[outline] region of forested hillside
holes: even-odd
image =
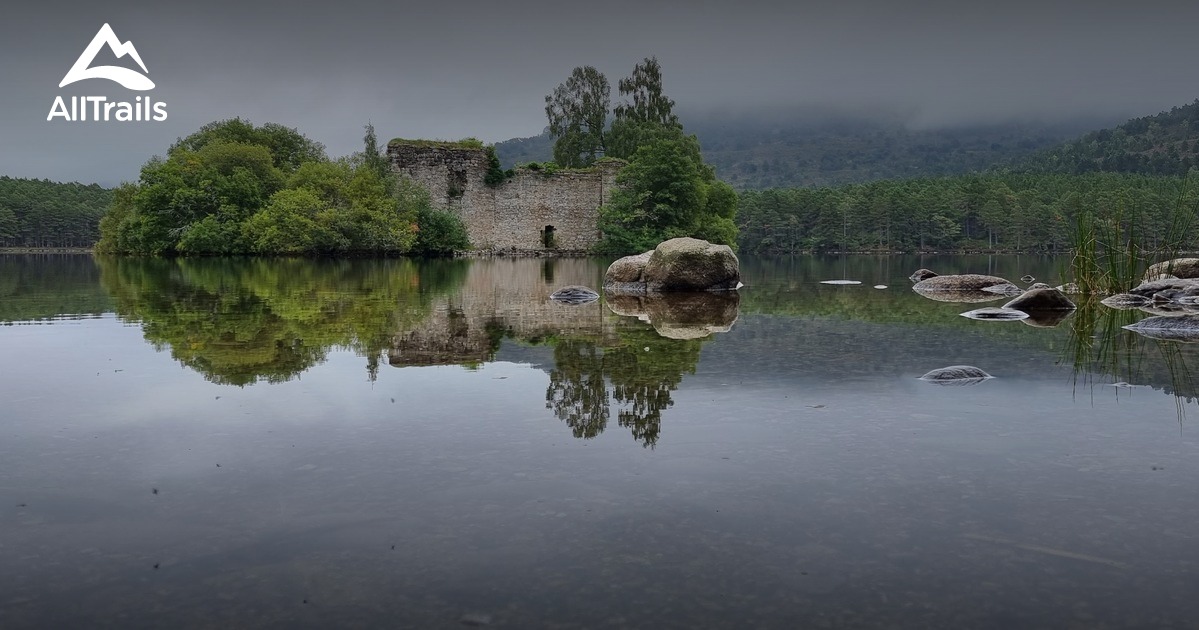
[[[0,247],[85,247],[93,245],[99,238],[99,221],[106,211],[112,198],[112,191],[95,184],[59,183],[46,180],[20,179],[0,176]]]
[[[1179,228],[1179,219],[1194,227],[1199,203],[1199,182],[1178,177],[1107,173],[1078,175],[1006,173],[885,181],[838,187],[782,189],[742,192],[737,219],[741,252],[788,253],[807,251],[934,251],[938,250],[1061,251],[1069,247],[1079,214],[1086,211],[1104,222],[1134,228],[1148,239],[1147,248],[1162,244],[1153,242],[1174,231],[1190,235],[1188,247],[1199,247],[1199,232]]]
[[[881,115],[839,115],[807,112],[792,114],[773,112],[765,114],[680,114],[689,132],[698,135],[705,160],[715,167],[718,177],[739,189],[754,189],[859,183],[877,180],[962,174],[1013,161],[1058,144],[1111,121],[1105,120],[1080,120],[1054,125],[1017,123],[921,130],[909,129],[900,118]],[[506,169],[518,163],[551,160],[553,139],[547,134],[526,138],[517,138],[498,143],[495,151]]]
[[[1075,174],[1098,172],[1115,172],[1169,175],[1184,175],[1192,166],[1199,166],[1199,99],[1190,104],[1151,116],[1136,118],[1114,128],[1091,132],[1078,139],[1058,147],[1040,152],[1016,163],[1016,169],[1021,171]]]

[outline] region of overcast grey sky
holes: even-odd
[[[596,65],[614,84],[645,56],[656,55],[662,64],[666,92],[687,110],[820,105],[858,109],[876,107],[910,112],[912,125],[935,126],[1025,118],[1058,120],[1076,115],[1146,115],[1199,98],[1199,2],[1077,0],[920,2],[909,0],[818,2],[604,0],[586,3],[515,0],[282,3],[218,0],[180,5],[126,2],[15,2],[0,21],[0,174],[113,184],[136,179],[139,166],[174,140],[211,121],[235,116],[295,126],[339,156],[359,148],[362,124],[372,120],[381,137],[478,138],[491,141],[538,134],[544,126],[543,98],[578,65]],[[111,100],[132,101],[137,94],[104,79],[89,79],[60,89],[57,85],[103,23],[108,22],[122,41],[133,41],[157,86],[149,95],[168,104],[169,120],[155,123],[45,121],[56,95],[105,95]]]

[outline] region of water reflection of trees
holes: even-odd
[[[685,374],[695,372],[704,339],[678,340],[663,338],[648,326],[639,322],[622,323],[619,333],[620,343],[605,347],[593,341],[577,339],[558,341],[554,348],[555,367],[550,371],[550,383],[546,393],[547,406],[570,427],[576,438],[593,438],[605,430],[615,406],[619,426],[629,429],[635,439],[647,447],[656,444],[660,432],[662,411],[673,405],[672,392],[676,390]]]
[[[140,322],[146,340],[214,383],[240,385],[258,382],[283,382],[324,361],[330,348],[347,348],[367,358],[368,378],[375,378],[380,360],[398,329],[413,325],[427,315],[430,297],[455,286],[463,277],[462,262],[420,266],[406,260],[340,261],[237,259],[113,259],[98,259],[103,287],[112,295],[116,312],[123,320]]]

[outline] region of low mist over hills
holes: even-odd
[[[1081,118],[1059,123],[1013,122],[928,129],[911,128],[901,115],[878,112],[845,113],[832,111],[775,109],[753,112],[683,112],[680,116],[688,132],[698,135],[706,161],[716,167],[718,177],[740,189],[816,186],[866,182],[875,180],[961,174],[1012,162],[1062,143],[1088,131],[1118,122],[1110,119]],[[547,134],[498,142],[495,149],[505,168],[524,162],[551,160],[553,139]]]

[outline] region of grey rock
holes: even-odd
[[[1013,321],[1027,319],[1029,314],[1019,310],[1004,308],[989,307],[972,310],[959,315],[971,319],[980,320],[1003,321]]]
[[[1079,286],[1075,283],[1068,283],[1054,287],[1068,295],[1075,294],[1080,294],[1081,290]]]
[[[599,294],[588,287],[576,285],[560,288],[552,294],[549,299],[566,304],[584,304],[592,302],[599,298]]]
[[[691,238],[676,238],[660,243],[652,253],[644,269],[643,278],[649,292],[722,291],[736,290],[740,283],[739,261],[729,246],[712,244],[703,240]]]
[[[1149,338],[1184,342],[1199,342],[1199,315],[1164,316],[1152,316],[1130,325],[1122,327],[1134,331]]]
[[[1199,258],[1179,258],[1161,262],[1150,266],[1144,274],[1144,278],[1148,280],[1156,279],[1166,275],[1182,279],[1190,279],[1199,278]]]
[[[1038,289],[1045,289],[1052,288],[1048,284],[1039,282],[1031,284],[1028,288],[1029,290]]]
[[[1053,288],[1046,288],[1042,289],[1034,289],[1026,292],[1007,303],[1002,307],[1026,311],[1073,310],[1077,307],[1063,292]]]
[[[1199,279],[1190,279],[1172,278],[1159,280],[1145,281],[1128,292],[1132,294],[1150,297],[1159,292],[1169,289],[1189,290],[1199,286]]]
[[[1024,293],[1024,290],[1013,284],[1000,284],[983,288],[982,291],[1008,297],[1018,296]]]
[[[920,380],[941,385],[952,385],[965,386],[978,384],[993,377],[981,369],[973,366],[961,365],[956,365],[933,370],[921,376]]]
[[[979,274],[961,274],[957,275],[935,276],[919,281],[912,288],[918,292],[947,291],[981,291],[989,287],[1013,284],[1007,280],[999,277]]]
[[[909,276],[909,280],[916,283],[939,275],[925,268],[920,268],[914,272]]]
[[[1110,296],[1102,300],[1100,303],[1113,309],[1126,310],[1136,308],[1149,304],[1151,300],[1145,296],[1125,293]]]
[[[1028,283],[1032,283],[1035,281],[1035,277],[1029,274],[1026,274],[1020,278],[1021,281],[1027,284]]]

